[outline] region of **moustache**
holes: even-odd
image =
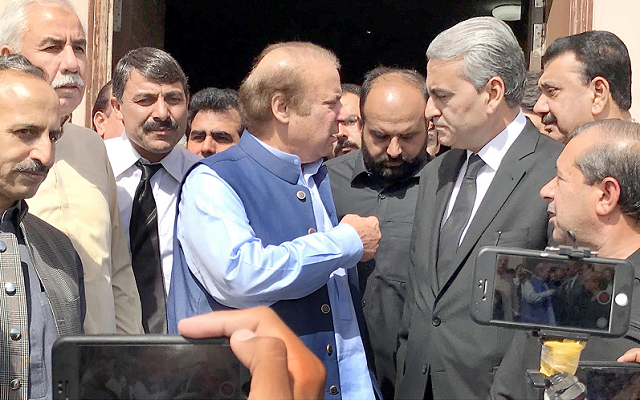
[[[40,173],[44,174],[48,173],[50,167],[43,164],[38,160],[25,160],[16,165],[14,169],[19,172],[24,173]]]
[[[557,120],[555,116],[550,112],[547,112],[542,118],[542,123],[546,125],[557,124]]]
[[[338,141],[337,146],[337,148],[341,149],[344,148],[348,148],[359,149],[359,146],[355,143],[345,138],[345,139],[340,138]]]
[[[68,73],[64,74],[60,74],[56,76],[52,83],[52,87],[55,89],[66,86],[76,86],[81,88],[84,87],[84,81],[78,73]]]
[[[172,120],[170,118],[165,120],[155,120],[147,122],[142,126],[142,130],[146,133],[153,131],[164,130],[177,130],[178,126],[177,122]]]

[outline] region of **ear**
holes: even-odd
[[[596,205],[596,213],[600,216],[606,216],[612,213],[617,208],[620,197],[620,191],[621,191],[619,183],[614,177],[606,177],[603,181],[598,184],[599,194]]]
[[[490,78],[488,82],[485,85],[484,89],[488,95],[487,106],[487,113],[492,114],[496,111],[498,107],[502,102],[504,98],[505,94],[505,85],[503,79],[497,76],[495,76]]]
[[[117,119],[124,122],[121,106],[120,102],[113,96],[111,96],[110,99],[110,104],[112,108],[112,112],[116,113],[115,114],[116,119]]]
[[[610,85],[608,81],[604,78],[600,76],[596,76],[591,82],[591,86],[594,94],[591,113],[595,116],[603,112],[607,105],[610,99]]]
[[[101,111],[97,111],[95,115],[93,117],[93,123],[96,129],[96,132],[102,137],[104,137],[104,133],[105,131],[104,126],[106,122],[107,118],[105,114]]]
[[[4,56],[9,55],[15,53],[10,46],[5,44],[5,45],[0,46],[0,56]]]
[[[283,124],[288,124],[290,119],[290,115],[291,109],[288,105],[287,100],[284,94],[277,91],[271,98],[271,111],[277,121]]]

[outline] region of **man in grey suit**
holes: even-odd
[[[477,325],[470,319],[469,308],[473,269],[477,253],[482,246],[497,245],[530,248],[544,248],[547,242],[547,205],[537,194],[541,187],[555,175],[554,161],[563,147],[539,132],[524,116],[518,106],[522,94],[525,77],[524,55],[513,33],[505,23],[490,17],[479,17],[462,22],[438,35],[427,49],[427,88],[430,96],[426,109],[426,117],[432,119],[441,144],[453,148],[427,165],[422,173],[411,242],[410,254],[413,266],[410,270],[398,354],[398,382],[396,399],[479,399],[488,397],[494,370],[498,366],[514,334],[506,329]]]
[[[59,335],[81,334],[85,308],[82,266],[69,238],[50,225],[29,213],[25,199],[32,197],[45,178],[54,161],[55,143],[63,133],[60,126],[58,97],[46,80],[44,71],[30,64],[21,54],[0,57],[0,153],[0,281],[2,285],[0,292],[0,363],[3,367],[0,376],[0,399],[52,399],[51,348]]]

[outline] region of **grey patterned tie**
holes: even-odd
[[[133,200],[129,231],[132,260],[132,265],[142,305],[143,328],[146,333],[167,333],[165,292],[160,253],[156,203],[153,194],[150,180],[157,171],[162,168],[162,164],[145,164],[138,160],[135,164],[142,172],[142,176],[134,196]]]
[[[441,289],[451,274],[450,265],[457,251],[462,233],[470,218],[477,192],[476,185],[476,179],[480,170],[485,164],[483,160],[474,152],[469,158],[466,172],[462,181],[460,189],[451,212],[445,223],[440,230],[438,251],[437,270],[438,287]]]

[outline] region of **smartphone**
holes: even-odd
[[[472,290],[471,313],[472,319],[479,324],[489,324],[531,330],[544,330],[609,337],[621,337],[628,331],[634,278],[634,269],[629,262],[622,260],[592,257],[580,259],[574,259],[554,252],[494,247],[482,247],[476,260]]]
[[[52,354],[53,386],[54,399],[247,399],[250,383],[250,373],[237,359],[231,350],[227,338],[209,339],[187,339],[178,335],[135,335],[129,336],[88,335],[60,337],[54,344]]]
[[[640,364],[634,363],[598,362],[596,361],[586,362],[580,362],[576,374],[578,378],[587,388],[587,400],[625,400],[640,399]]]

